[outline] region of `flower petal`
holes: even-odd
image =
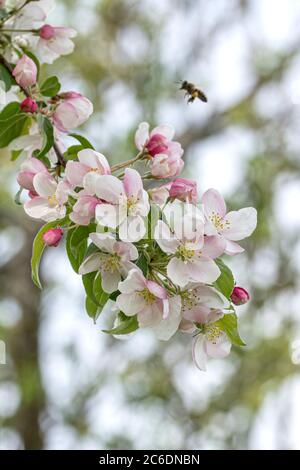
[[[231,256],[244,252],[244,248],[243,248],[238,244],[235,242],[228,240],[226,240],[226,244],[225,251],[226,254]]]
[[[56,191],[57,187],[57,184],[55,180],[49,175],[42,172],[36,174],[33,179],[33,185],[38,195],[42,197],[47,198],[54,195]]]
[[[123,182],[124,187],[127,197],[137,197],[139,194],[143,189],[143,185],[142,180],[140,175],[136,170],[129,168],[125,169],[125,174]]]
[[[135,135],[135,141],[136,147],[140,150],[142,150],[145,144],[149,138],[149,125],[147,122],[143,122],[139,124],[139,125]]]
[[[127,294],[121,294],[117,297],[116,302],[118,308],[128,316],[132,316],[140,312],[144,309],[145,309],[147,305],[143,296],[139,294],[141,293],[135,292]],[[118,285],[122,284],[122,282]]]
[[[81,265],[78,272],[81,276],[82,275],[100,270],[101,264],[101,258],[99,254],[100,253],[93,253],[93,254],[86,258]]]
[[[159,340],[167,341],[175,334],[178,329],[179,325],[181,321],[181,296],[175,296],[170,298],[169,299],[169,313],[167,318],[161,320],[159,324],[152,327],[152,329]]]
[[[207,217],[209,218],[212,213],[216,213],[217,214],[222,218],[226,215],[226,205],[224,200],[220,193],[216,190],[212,188],[203,193],[202,202],[204,206],[204,210]]]
[[[229,227],[224,229],[223,234],[227,240],[238,241],[250,236],[255,229],[257,224],[257,210],[251,207],[247,207],[239,210],[230,212],[226,215],[226,219],[229,223]]]
[[[168,139],[168,140],[172,140],[174,136],[175,132],[173,127],[170,125],[166,124],[155,127],[151,132],[150,135],[151,136],[158,134],[162,135]]]
[[[97,196],[107,202],[115,204],[119,203],[121,198],[125,196],[122,182],[116,177],[111,175],[100,175],[97,180],[96,193]]]
[[[207,355],[213,358],[223,358],[229,355],[231,348],[232,345],[227,336],[224,332],[221,332],[220,336],[214,342],[206,340],[205,346],[205,350]]]
[[[119,272],[117,271],[119,270],[114,270],[113,272],[107,271],[102,271],[102,275],[101,278],[103,291],[110,294],[116,291],[117,291],[119,282],[120,282],[121,277]]]
[[[175,236],[172,234],[169,228],[166,223],[160,220],[159,220],[156,225],[154,233],[154,237],[159,246],[165,253],[170,254],[175,253],[179,245],[179,243]]]
[[[200,334],[196,336],[196,337],[193,344],[193,348],[192,352],[193,358],[195,364],[200,370],[205,371],[206,371],[207,354],[206,353],[204,345],[205,345],[205,338],[203,334]]]

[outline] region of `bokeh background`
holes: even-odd
[[[130,158],[134,152],[133,136],[138,123],[144,119],[153,124],[168,122],[173,125],[185,149],[185,176],[197,179],[200,191],[214,187],[223,193],[231,209],[251,205],[258,209],[259,225],[251,239],[245,243],[246,253],[228,261],[235,271],[237,283],[250,289],[252,301],[239,309],[241,333],[248,346],[243,349],[234,348],[228,359],[211,361],[207,373],[201,373],[192,364],[190,338],[179,334],[166,344],[158,342],[150,332],[140,331],[129,341],[119,341],[101,333],[101,321],[96,325],[85,315],[83,292],[79,278],[68,265],[63,248],[48,249],[42,268],[45,287],[42,293],[32,285],[29,268],[32,239],[39,225],[24,215],[22,208],[14,204],[16,163],[11,162],[3,150],[0,155],[0,338],[6,342],[8,364],[0,366],[0,449],[300,449],[299,369],[300,357],[299,265],[300,257],[299,231],[300,227],[300,1],[295,0],[66,0],[60,2],[51,19],[55,24],[68,24],[79,31],[74,54],[58,61],[44,73],[59,74],[65,89],[78,89],[94,101],[95,113],[83,131],[101,152],[114,162]],[[187,106],[175,82],[185,78],[200,85],[208,95],[208,105],[197,102]]]

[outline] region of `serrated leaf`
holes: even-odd
[[[52,228],[62,227],[68,223],[68,216],[66,218],[47,223],[40,229],[35,238],[33,244],[31,263],[32,279],[35,285],[41,289],[42,287],[39,277],[39,267],[42,256],[45,246],[43,239],[43,234],[48,230]]]
[[[214,283],[215,287],[227,298],[230,299],[231,294],[234,287],[234,279],[233,275],[231,271],[224,263],[221,259],[216,259],[215,261],[219,268],[221,272],[220,276],[219,277]]]
[[[52,76],[52,77],[47,78],[42,84],[40,88],[40,93],[45,96],[49,97],[53,97],[57,95],[60,91],[61,85],[57,77],[56,76]]]
[[[104,333],[116,335],[122,335],[129,334],[135,331],[139,328],[137,317],[136,315],[131,317],[127,317],[121,312],[118,316],[118,320],[119,322],[117,326],[112,329],[108,330],[102,330]]]
[[[215,323],[221,330],[225,332],[232,343],[239,346],[245,346],[244,342],[241,338],[239,334],[238,329],[237,315],[234,313],[229,313],[231,314],[226,314],[219,320]]]

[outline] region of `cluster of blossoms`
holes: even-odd
[[[0,39],[0,77],[7,102],[0,114],[0,148],[9,147],[14,160],[18,157],[22,159],[17,179],[21,191],[26,192],[24,210],[31,217],[46,222],[36,237],[33,248],[32,265],[33,280],[40,287],[38,267],[45,246],[57,246],[65,234],[67,254],[74,270],[81,275],[86,294],[86,307],[88,314],[96,320],[107,301],[114,302],[116,306],[111,309],[114,323],[112,329],[105,332],[115,335],[129,335],[139,328],[152,329],[160,340],[168,340],[178,331],[193,335],[193,358],[198,368],[205,370],[207,357],[219,358],[228,355],[232,344],[243,345],[237,329],[237,318],[234,307],[249,301],[249,295],[245,289],[235,286],[232,273],[220,258],[224,254],[231,256],[244,252],[238,242],[251,235],[256,226],[256,210],[250,207],[228,213],[223,197],[214,189],[208,189],[200,198],[195,181],[178,177],[184,166],[182,146],[174,139],[174,129],[168,125],[161,125],[150,130],[149,123],[142,122],[135,133],[136,157],[112,167],[104,155],[96,151],[86,138],[69,132],[87,120],[94,108],[88,99],[73,91],[61,92],[58,77],[50,77],[44,83],[39,82],[39,62],[50,63],[60,55],[70,53],[73,49],[71,38],[75,36],[74,30],[48,25],[45,20],[54,3],[49,0],[33,1],[1,2]],[[64,145],[64,137],[68,133],[79,142],[67,149]]]

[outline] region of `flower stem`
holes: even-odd
[[[134,164],[136,161],[141,160],[145,157],[143,156],[145,156],[143,151],[142,151],[138,153],[137,156],[125,162],[118,164],[115,165],[111,167],[111,172],[114,172],[118,170]]]

